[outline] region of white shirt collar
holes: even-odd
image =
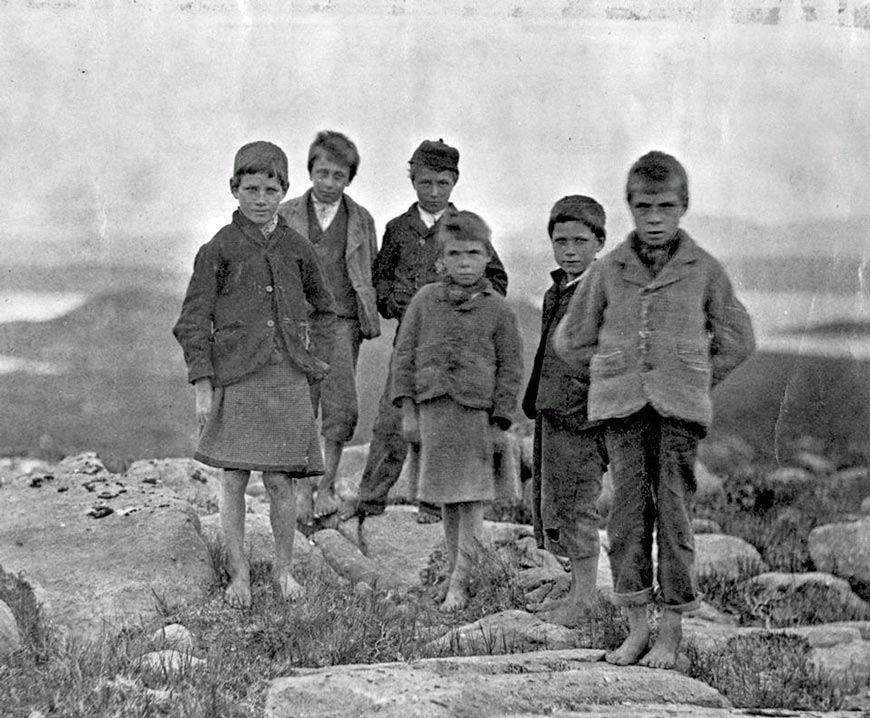
[[[341,201],[341,197],[333,203],[326,203],[318,199],[312,191],[311,197],[318,222],[324,232],[330,225],[338,212]]]
[[[425,224],[428,229],[431,229],[434,225],[441,217],[446,212],[446,208],[436,213],[430,213],[421,208],[418,203],[417,208],[421,221]]]

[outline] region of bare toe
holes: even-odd
[[[248,580],[242,579],[235,579],[230,583],[225,592],[225,599],[230,606],[234,608],[249,608],[252,603],[250,584]]]
[[[332,491],[319,491],[314,502],[314,518],[320,518],[334,514],[338,508],[338,501]]]
[[[303,597],[304,593],[304,589],[295,579],[289,571],[280,573],[277,578],[278,589],[282,598],[288,601],[294,601]]]

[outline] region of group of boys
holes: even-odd
[[[571,587],[567,598],[538,607],[549,621],[575,626],[591,610],[600,552],[596,503],[604,471],[610,466],[615,498],[607,521],[608,551],[614,579],[614,603],[627,609],[630,634],[621,646],[606,656],[610,663],[673,667],[681,637],[681,615],[698,606],[690,515],[697,445],[712,420],[710,391],[755,349],[751,322],[721,265],[679,227],[689,203],[688,178],[680,162],[663,152],[649,152],[630,169],[625,194],[636,227],[626,240],[602,259],[594,261],[606,238],[604,208],[590,196],[570,195],[554,203],[547,227],[558,268],[544,298],[540,341],[523,403],[524,413],[535,421],[534,531],[540,545],[571,559]],[[374,425],[372,442],[354,506],[339,507],[336,491],[353,504],[350,488],[334,486],[343,446],[353,435],[358,415],[354,376],[360,343],[380,335],[379,317],[401,321],[413,295],[423,286],[438,280],[438,228],[443,216],[456,210],[449,199],[459,177],[459,151],[441,141],[424,141],[411,156],[408,172],[418,200],[388,224],[379,251],[371,215],[343,192],[356,176],[360,158],[354,143],[338,132],[320,132],[309,150],[308,165],[312,186],[305,194],[282,204],[279,211],[289,225],[313,243],[335,297],[338,325],[332,370],[318,390],[326,470],[313,497],[310,489],[302,504],[301,521],[340,511],[363,518],[384,513],[388,493],[399,477],[408,449],[401,430],[402,412],[392,401],[392,361]],[[656,641],[651,650],[647,608],[653,600],[652,533],[658,540],[658,585],[663,610]],[[493,251],[484,274],[496,291],[506,295],[508,280],[503,264]],[[421,516],[440,510],[422,505]]]

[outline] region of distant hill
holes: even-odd
[[[40,277],[37,286],[80,291],[106,289],[71,314],[48,322],[0,324],[0,354],[70,365],[70,372],[63,376],[37,376],[19,372],[0,375],[0,456],[27,452],[54,455],[94,449],[116,468],[138,458],[191,455],[196,438],[192,391],[188,385],[181,351],[170,332],[180,309],[184,280],[154,269],[114,270],[110,272],[61,270],[55,278],[44,268],[29,277]],[[716,392],[716,432],[736,433],[769,455],[801,435],[816,436],[829,444],[833,453],[870,446],[870,376],[868,362],[779,354],[757,354]],[[545,253],[536,251],[523,260],[516,252],[505,257],[512,278],[509,299],[518,317],[528,375],[540,328],[540,300],[552,264]],[[364,343],[359,359],[360,423],[354,441],[368,441],[385,379],[396,323],[384,322],[382,337]],[[789,259],[780,264],[784,274],[796,275],[805,258]],[[763,281],[765,264],[751,264],[752,275]],[[838,275],[826,274],[827,287]]]

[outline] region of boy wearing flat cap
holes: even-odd
[[[424,140],[414,152],[409,163],[409,173],[417,198],[407,211],[387,224],[381,248],[376,257],[373,272],[373,280],[377,295],[377,307],[382,317],[401,321],[412,297],[422,287],[439,279],[437,265],[440,250],[437,237],[442,217],[448,212],[457,212],[449,199],[459,177],[459,151],[440,140]],[[388,492],[398,479],[407,454],[407,445],[400,433],[401,411],[391,403],[392,362],[373,428],[373,435],[367,462],[360,484],[359,518],[383,514],[386,506]],[[506,295],[508,280],[504,267],[494,250],[486,265],[484,275],[500,295]],[[420,518],[425,521],[426,513],[437,518],[441,510],[423,504]]]
[[[598,202],[588,196],[570,195],[557,201],[550,212],[548,231],[555,260],[559,268],[551,273],[553,283],[544,296],[540,342],[522,404],[525,416],[535,420],[533,494],[533,523],[538,544],[571,560],[571,587],[567,599],[545,603],[538,607],[547,621],[573,627],[583,621],[592,605],[596,585],[599,551],[597,502],[606,465],[606,453],[599,430],[586,418],[589,378],[587,365],[570,366],[557,357],[552,345],[552,334],[565,313],[580,280],[605,242],[605,211]]]

